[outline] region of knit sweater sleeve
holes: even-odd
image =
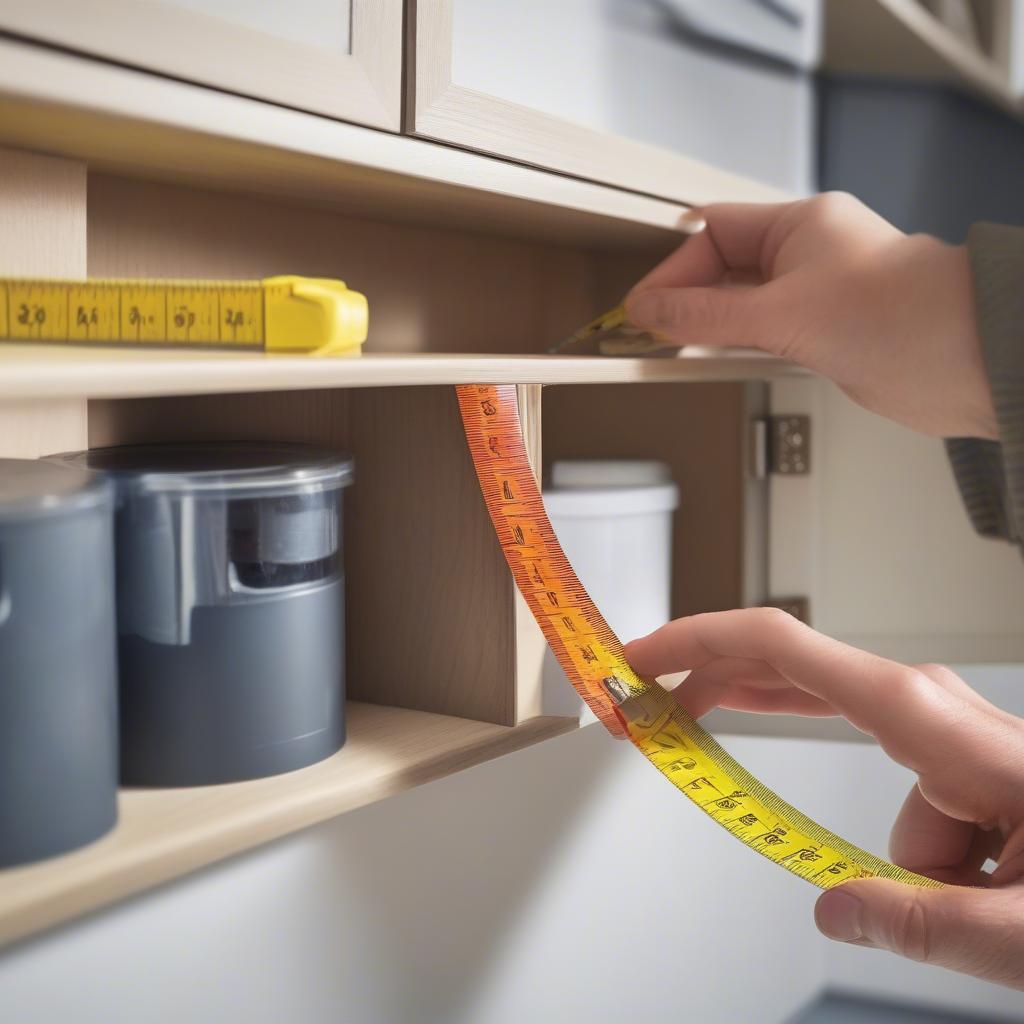
[[[1024,535],[1024,229],[984,223],[972,226],[967,240],[975,298],[977,321],[998,424],[999,440],[993,441],[969,438],[948,439],[946,444],[956,480],[974,528],[984,536],[1002,538],[1021,546]]]

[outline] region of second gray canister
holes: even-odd
[[[116,521],[122,781],[128,785],[179,786],[226,782],[270,775],[307,766],[335,752],[344,743],[344,580],[342,568],[342,491],[352,480],[352,460],[344,455],[297,444],[221,443],[102,448],[64,458],[108,475],[117,487]]]

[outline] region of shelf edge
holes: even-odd
[[[356,359],[313,359],[309,357],[167,352],[118,353],[114,350],[77,351],[70,347],[0,345],[0,401],[22,401],[59,398],[116,398],[319,389],[447,385],[470,383],[521,384],[651,383],[741,381],[804,374],[796,365],[759,354],[703,354],[671,359],[625,359],[592,357],[368,354]]]

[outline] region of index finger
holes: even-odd
[[[676,621],[627,646],[627,656],[636,671],[648,677],[699,667],[724,656],[763,660],[796,687],[827,702],[858,729],[875,737],[892,757],[920,773],[928,768],[946,774],[949,767],[979,769],[993,779],[993,771],[1003,778],[1009,766],[993,753],[1007,746],[996,737],[997,721],[911,668],[856,649],[818,633],[778,609],[760,608],[698,615]]]
[[[765,238],[778,217],[793,204],[721,203],[690,211],[692,218],[704,218],[704,230],[694,234],[634,286],[630,295],[652,288],[707,286],[718,282],[727,270],[755,269],[760,267]]]

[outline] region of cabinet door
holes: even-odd
[[[0,30],[190,81],[302,109],[389,130],[400,128],[402,41],[402,0],[293,0],[288,4],[248,3],[243,0],[71,0],[9,0],[0,7]]]
[[[811,188],[813,97],[808,71],[816,59],[819,0],[787,0],[770,4],[753,0],[559,0],[417,0],[414,108],[410,129],[417,134],[593,180],[690,203],[729,198],[777,199],[779,190],[800,193]]]
[[[811,625],[850,644],[908,663],[932,661],[962,664],[1024,662],[1024,563],[1014,546],[975,535],[957,491],[941,440],[920,436],[865,411],[827,382],[809,379],[773,382],[770,400],[775,414],[806,413],[811,416],[810,474],[770,477],[769,591],[775,597],[808,596]]]

